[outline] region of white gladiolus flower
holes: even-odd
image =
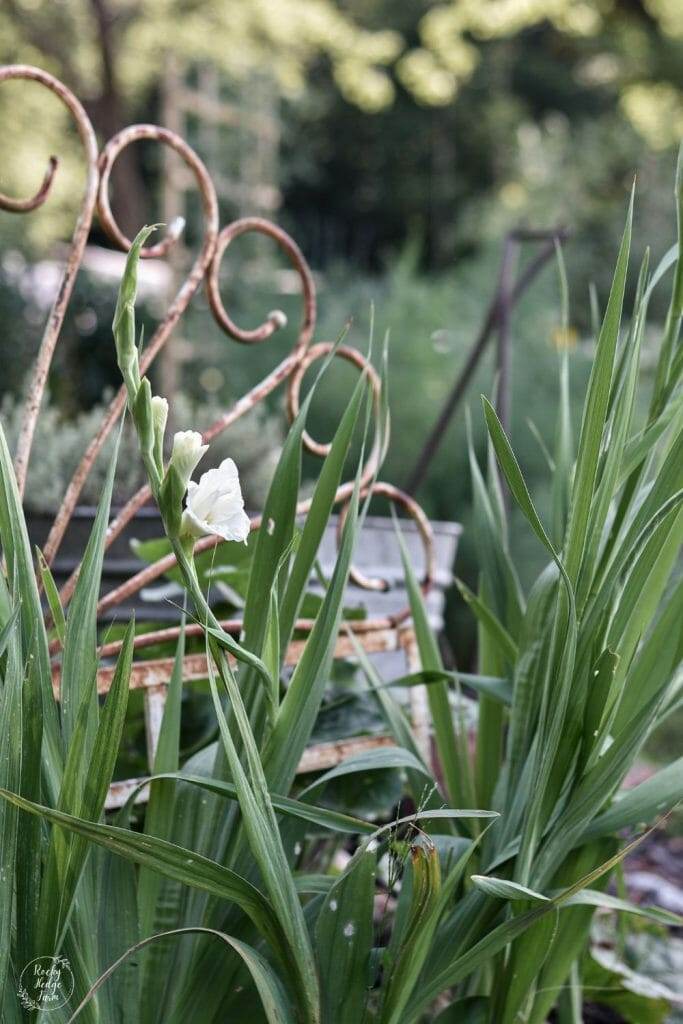
[[[176,432],[174,436],[171,462],[183,483],[188,486],[192,473],[203,456],[208,449],[208,445],[202,445],[202,435],[196,431],[189,430]]]
[[[244,510],[244,504],[237,467],[232,459],[227,458],[219,466],[204,473],[198,483],[189,481],[186,506],[183,516],[182,532],[198,537],[205,534],[217,534],[226,540],[246,542],[250,531],[250,520]]]

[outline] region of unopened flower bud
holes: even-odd
[[[154,461],[154,427],[153,423],[151,385],[148,378],[143,378],[139,387],[132,406],[132,414],[138,436],[142,456],[148,471],[156,477],[156,483],[160,482],[161,474]]]
[[[140,252],[147,238],[154,229],[154,225],[142,229],[136,237],[129,251],[123,277],[119,291],[113,323],[113,330],[116,347],[118,364],[124,379],[131,408],[136,397],[140,384],[139,359],[136,340],[134,304],[137,292],[137,277]]]
[[[185,490],[195,468],[208,449],[208,445],[202,445],[202,435],[196,431],[188,430],[176,432],[174,436],[171,462],[179,476],[180,480],[185,482]]]
[[[192,430],[177,432],[174,436],[172,454],[160,489],[159,500],[160,508],[169,536],[176,536],[180,533],[183,501],[192,473],[209,446],[202,444],[201,434]]]
[[[163,397],[159,396],[153,396],[151,400],[152,417],[154,437],[154,458],[159,470],[160,474],[163,473],[163,443],[169,408],[167,400]]]

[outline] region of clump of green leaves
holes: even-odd
[[[592,907],[609,897],[575,893],[563,904],[581,908],[555,917],[541,903],[601,864],[618,830],[652,822],[683,798],[683,758],[626,794],[619,790],[644,743],[681,704],[683,589],[679,560],[683,535],[683,360],[680,333],[683,310],[683,263],[679,257],[683,224],[683,155],[679,158],[675,196],[680,238],[652,273],[647,253],[640,270],[633,312],[626,325],[623,310],[632,224],[632,197],[609,299],[597,334],[595,357],[575,446],[568,404],[567,356],[560,355],[560,397],[555,442],[548,444],[553,501],[551,523],[542,524],[509,441],[490,402],[482,400],[490,445],[484,474],[469,443],[475,510],[475,539],[480,569],[478,593],[460,588],[479,624],[479,672],[500,679],[498,691],[480,685],[475,761],[464,768],[477,804],[501,813],[482,841],[475,889],[442,921],[440,953],[427,969],[412,1004],[417,1009],[460,978],[459,962],[468,957],[462,928],[485,949],[491,938],[491,897],[510,902],[505,925],[512,933],[528,914],[539,919],[501,952],[478,961],[492,973],[482,978],[483,1020],[504,1024],[519,1019],[542,1024],[566,985],[573,989],[573,1003],[580,1007],[580,973],[575,967],[588,940]],[[668,316],[663,328],[649,412],[643,423],[636,418],[641,350],[651,295],[667,273],[673,276]],[[528,595],[523,593],[507,541],[507,511],[500,478],[550,559]],[[425,629],[420,636],[424,665],[434,669],[434,648]],[[567,322],[567,287],[560,253],[563,323]]]
[[[313,729],[326,688],[343,612],[343,599],[359,517],[359,467],[336,565],[298,665],[284,686],[283,665],[355,432],[368,433],[370,400],[367,376],[360,378],[325,459],[303,528],[296,527],[303,433],[313,392],[306,398],[284,446],[262,513],[267,528],[256,537],[240,642],[223,631],[203,594],[182,512],[184,494],[202,448],[197,433],[177,434],[169,461],[163,455],[168,405],[140,375],[134,313],[137,263],[147,228],[132,245],[114,320],[117,351],[144,465],[195,614],[203,624],[219,741],[182,766],[179,762],[183,637],[166,704],[142,832],[131,827],[134,796],[110,824],[102,813],[121,738],[133,648],[134,624],[126,633],[114,682],[102,708],[97,697],[97,603],[116,460],[111,461],[99,511],[70,606],[64,611],[44,559],[38,564],[61,645],[61,702],[55,701],[47,631],[9,453],[3,438],[0,444],[0,532],[7,575],[2,575],[2,682],[0,714],[4,724],[0,782],[3,838],[0,981],[3,1020],[21,1019],[21,970],[36,957],[66,956],[74,977],[74,993],[63,1019],[209,1021],[230,1012],[275,1022],[335,1020],[341,999],[362,1007],[366,1000],[376,862],[390,838],[372,824],[315,804],[313,797],[335,772],[297,796],[293,791],[296,769]],[[328,836],[367,836],[342,875],[298,871],[299,848],[309,840],[325,842],[331,855],[338,842]],[[343,766],[342,774],[407,766],[422,770],[414,756],[398,747]],[[348,954],[356,987],[349,990],[336,966],[339,952]],[[479,811],[439,809],[425,812],[441,823]]]
[[[610,874],[627,852],[615,839],[620,830],[652,821],[683,797],[683,760],[623,795],[619,789],[641,746],[681,701],[683,583],[675,577],[683,527],[683,452],[680,333],[683,268],[675,246],[652,274],[644,262],[630,324],[621,326],[631,227],[631,209],[603,322],[575,449],[567,406],[567,366],[562,362],[558,427],[551,464],[554,501],[552,524],[543,525],[493,405],[483,402],[490,441],[486,474],[471,455],[481,576],[477,593],[462,588],[480,627],[480,671],[464,677],[444,670],[410,562],[403,557],[422,669],[396,683],[427,686],[440,772],[425,763],[401,706],[358,646],[357,657],[396,745],[350,759],[298,790],[294,777],[328,687],[354,542],[364,514],[358,471],[335,568],[295,671],[287,678],[283,664],[354,437],[368,435],[368,383],[362,376],[338,426],[300,534],[295,527],[303,435],[314,387],[286,439],[263,510],[264,529],[256,537],[239,642],[224,632],[205,598],[181,508],[197,452],[179,443],[165,460],[166,403],[140,378],[134,312],[137,261],[147,228],[131,248],[114,324],[118,355],[144,463],[194,615],[203,626],[218,740],[181,765],[179,755],[183,642],[180,637],[144,818],[133,828],[133,797],[111,822],[102,813],[121,738],[135,627],[126,632],[111,690],[102,706],[97,697],[97,601],[114,471],[113,460],[76,590],[64,612],[44,562],[38,562],[61,643],[61,703],[54,701],[48,636],[7,446],[0,432],[0,532],[5,569],[0,578],[0,1016],[9,1023],[23,1020],[18,990],[21,971],[36,956],[65,956],[74,974],[74,998],[55,1020],[196,1024],[235,1018],[279,1024],[415,1024],[427,1020],[542,1024],[559,999],[567,1020],[580,1020],[581,966],[595,907],[639,914],[663,926],[681,919],[605,893]],[[399,770],[416,811],[396,817],[393,807],[380,827],[325,805],[325,786],[347,774]],[[635,421],[640,351],[651,293],[669,270],[675,282],[647,421]],[[499,470],[549,560],[529,594],[523,594],[509,550]],[[481,694],[475,756],[449,690],[465,683]],[[683,205],[683,171],[680,164],[676,191],[680,224]]]

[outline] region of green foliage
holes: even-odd
[[[610,804],[635,757],[677,701],[682,650],[679,631],[671,623],[680,617],[676,563],[683,537],[681,511],[683,472],[680,413],[622,476],[630,439],[638,432],[632,419],[639,372],[640,339],[650,293],[646,268],[629,329],[620,326],[631,229],[630,211],[610,297],[599,336],[585,403],[574,466],[566,457],[551,467],[556,492],[571,494],[566,525],[553,545],[535,507],[521,468],[491,404],[484,400],[486,423],[501,471],[513,500],[560,571],[542,575],[530,597],[520,627],[515,580],[501,575],[484,547],[485,534],[478,538],[484,600],[467,591],[466,597],[503,660],[511,662],[513,688],[503,760],[489,763],[484,795],[502,815],[487,837],[485,848],[489,872],[473,879],[477,888],[502,899],[544,901],[577,855],[620,825],[635,825],[669,809],[682,797],[679,783],[669,788],[679,769],[666,767],[648,786]],[[535,943],[529,934],[511,944],[508,968],[495,990],[494,1020],[512,1020],[524,1001],[526,1019],[543,1022],[551,1004],[539,982],[538,1007],[533,996],[550,938]],[[663,406],[681,386],[680,376],[670,379],[670,363],[671,329],[679,346],[680,318],[675,328],[665,324],[651,403],[650,422],[664,414]],[[566,982],[578,950],[587,940],[588,917],[575,938],[562,940],[571,957],[563,961],[561,941],[548,964],[558,986]],[[563,901],[565,905],[608,904],[612,898],[587,892],[584,885]],[[458,975],[454,964],[424,983],[428,994]],[[500,522],[498,552],[505,551],[505,524]],[[475,489],[481,477],[474,466]]]
[[[275,5],[236,0],[228,14],[219,0],[151,0],[137,9],[122,0],[7,1],[0,15],[0,59],[34,63],[57,74],[85,103],[102,141],[126,123],[164,121],[162,94],[167,60],[194,84],[207,66],[216,73],[220,96],[260,116],[258,97],[266,91],[283,120],[279,181],[265,181],[283,190],[285,218],[296,225],[294,234],[317,264],[339,259],[340,242],[354,262],[377,267],[387,250],[396,251],[416,224],[424,234],[432,263],[440,265],[527,220],[537,225],[568,220],[582,244],[570,270],[589,279],[610,264],[611,238],[624,180],[636,166],[662,233],[668,228],[661,177],[650,155],[675,144],[680,136],[682,111],[680,14],[676,0],[635,0],[630,4],[587,3],[583,0],[538,0],[527,4],[455,0],[439,3],[381,0],[285,0]],[[83,175],[78,141],[59,100],[39,88],[9,82],[0,91],[0,112],[4,127],[6,192],[37,189],[48,156],[56,152],[61,162],[49,203],[32,218],[5,218],[16,246],[69,236]],[[149,210],[144,192],[159,197],[158,160],[146,147],[133,147],[114,170],[113,200],[132,234]],[[238,150],[246,143],[243,131],[204,132],[192,126],[190,139],[206,162],[224,172],[239,163]],[[190,235],[197,238],[196,204],[192,204]],[[23,126],[36,123],[41,130],[27,133]],[[231,214],[238,212],[232,198],[226,201]]]
[[[543,1024],[557,997],[574,1016],[583,978],[628,976],[619,963],[593,965],[585,958],[594,908],[631,915],[662,927],[682,924],[680,917],[605,892],[611,873],[637,843],[619,848],[615,831],[650,821],[683,799],[679,761],[624,795],[619,790],[642,745],[680,704],[680,584],[675,571],[683,530],[683,460],[678,329],[669,318],[645,431],[636,418],[640,344],[651,289],[644,269],[629,330],[621,325],[631,221],[630,210],[612,292],[599,335],[575,456],[564,422],[547,492],[557,498],[551,528],[491,403],[483,402],[490,444],[485,475],[470,445],[469,460],[479,513],[477,590],[463,591],[481,626],[481,672],[459,675],[444,669],[413,568],[404,552],[404,566],[422,672],[383,681],[361,650],[357,657],[373,701],[397,745],[348,760],[300,790],[295,773],[328,691],[354,545],[367,508],[360,491],[360,468],[372,429],[367,378],[358,382],[335,431],[301,534],[296,530],[296,503],[302,475],[302,435],[331,366],[325,363],[287,437],[265,503],[264,528],[246,550],[244,629],[238,640],[224,633],[206,598],[207,566],[196,565],[182,510],[180,444],[168,465],[154,432],[152,388],[115,324],[135,428],[181,582],[202,630],[218,739],[183,762],[180,755],[183,635],[178,646],[144,820],[133,825],[134,794],[112,822],[102,811],[122,737],[135,628],[127,628],[105,704],[98,701],[96,609],[114,470],[112,458],[76,591],[62,618],[50,575],[39,565],[63,640],[61,708],[54,700],[48,636],[7,445],[0,432],[0,537],[4,559],[0,588],[0,977],[3,1020],[20,1022],[18,976],[32,957],[65,955],[75,977],[70,1019],[205,1024],[231,1017],[282,1024],[335,1024],[339,1021],[420,1024],[426,1019]],[[339,481],[350,462],[355,480],[337,561],[291,677],[283,664]],[[415,807],[407,813],[387,805],[378,826],[326,801],[326,788],[350,778],[394,770]],[[494,460],[522,519],[549,564],[530,589],[518,579],[509,545],[506,507]],[[427,686],[439,771],[424,764],[396,695],[422,682]],[[460,712],[461,685],[472,684],[486,702],[476,746],[495,755],[474,758]],[[133,302],[138,253],[132,249],[121,290],[128,338],[136,339]],[[620,1004],[659,1020],[663,988],[653,1001]]]

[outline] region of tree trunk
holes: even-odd
[[[127,125],[116,69],[115,18],[106,0],[90,0],[92,10],[96,20],[101,54],[102,78],[102,89],[99,98],[88,105],[88,112],[99,135],[106,141]],[[128,147],[119,155],[112,172],[112,209],[119,226],[131,239],[145,222],[144,189],[135,147]]]

